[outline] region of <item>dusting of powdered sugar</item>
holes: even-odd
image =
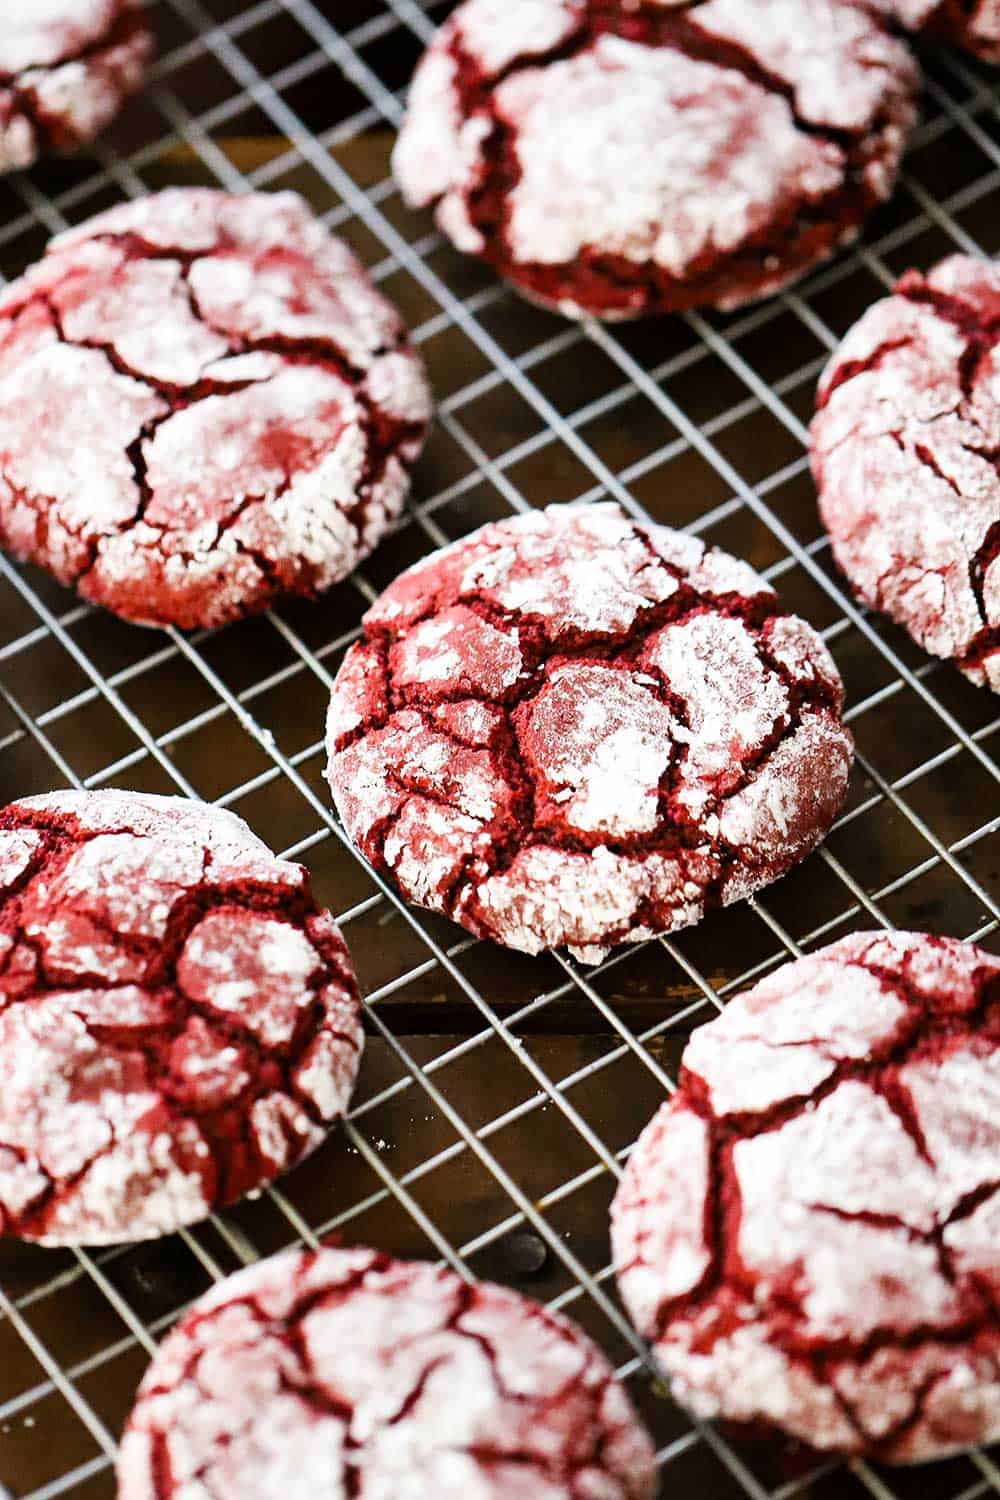
[[[284,594],[315,595],[343,577],[372,548],[402,507],[430,414],[426,382],[397,313],[373,286],[351,252],[331,236],[295,194],[231,196],[209,190],[175,189],[113,209],[55,240],[44,260],[0,299],[0,541],[17,555],[38,562],[93,600],[136,622],[211,626],[261,608]],[[48,435],[45,446],[29,441],[41,424]]]
[[[455,25],[465,50],[474,57],[486,76],[494,78],[523,56],[539,56],[557,48],[571,37],[584,18],[585,6],[579,0],[494,0],[473,0],[472,4],[463,5],[456,13]]]
[[[613,1249],[622,1295],[637,1325],[652,1342],[679,1398],[704,1417],[771,1424],[816,1447],[909,1463],[934,1458],[1000,1435],[1000,1334],[989,1289],[1000,1281],[996,1250],[996,1163],[1000,1142],[1000,1057],[992,1015],[1000,992],[1000,961],[978,948],[919,934],[856,935],[778,971],[693,1035],[683,1057],[680,1090],[649,1125],[634,1150],[612,1210]]]
[[[492,1500],[528,1494],[551,1500],[652,1500],[656,1487],[653,1445],[602,1354],[573,1324],[511,1291],[487,1284],[470,1285],[448,1270],[392,1260],[375,1252],[327,1250],[284,1254],[232,1277],[195,1305],[163,1345],[145,1378],[123,1439],[118,1470],[121,1500],[170,1500],[199,1488],[227,1500],[251,1492],[259,1500],[293,1500],[317,1496],[433,1494],[444,1500]]]
[[[906,49],[872,7],[827,0],[797,0],[705,0],[657,15],[592,9],[584,0],[464,0],[435,38],[414,75],[407,116],[394,154],[394,171],[408,202],[435,206],[439,225],[460,250],[484,256],[530,296],[572,315],[626,316],[706,301],[729,307],[774,290],[854,233],[868,210],[891,191],[914,112],[918,73]]]
[[[0,1230],[46,1244],[103,1243],[164,1235],[268,1180],[319,1144],[326,1124],[344,1112],[356,1074],[362,1042],[358,999],[343,943],[331,918],[315,909],[302,868],[278,861],[233,813],[189,802],[122,792],[70,793],[30,798],[0,810],[0,1058],[6,1083],[0,1094]]]
[[[835,557],[862,599],[893,617],[931,654],[954,659],[970,679],[1000,692],[1000,655],[995,638],[1000,624],[1000,410],[1000,349],[997,330],[1000,313],[1000,274],[992,263],[956,255],[926,275],[908,272],[891,296],[874,305],[850,331],[822,377],[811,437],[821,514],[831,536]]]
[[[808,7],[806,26],[801,0],[708,0],[695,10],[695,25],[705,34],[742,47],[773,77],[780,79],[793,93],[796,117],[814,125],[850,132],[872,128],[884,106],[887,79],[906,73],[909,65],[899,41],[873,24],[865,6],[835,1]]]
[[[516,634],[499,630],[467,608],[458,605],[419,623],[391,649],[393,673],[403,687],[459,680],[472,692],[499,699],[516,682],[522,669],[522,657]]]
[[[31,866],[42,841],[39,835],[29,830],[22,832],[0,831],[0,893],[9,890]]]
[[[0,23],[0,73],[6,75],[19,73],[30,67],[49,66],[92,45],[107,33],[120,7],[119,0],[7,0]]]
[[[841,685],[828,653],[805,622],[783,615],[774,592],[747,566],[666,528],[638,526],[613,505],[552,508],[489,526],[414,566],[389,587],[365,617],[366,638],[349,650],[335,683],[328,720],[329,780],[347,830],[370,860],[393,875],[407,896],[483,934],[530,952],[566,943],[591,962],[616,943],[697,922],[708,905],[745,896],[804,856],[824,833],[844,792],[851,759],[850,739],[840,723]]]
[[[648,683],[630,673],[594,663],[554,668],[525,713],[520,730],[521,746],[539,794],[555,803],[558,817],[571,829],[615,839],[654,831],[660,818],[659,785],[674,755],[678,727],[671,713],[648,689]]]
[[[0,171],[28,167],[43,150],[68,151],[91,141],[113,118],[126,98],[140,86],[152,53],[152,39],[135,0],[5,0],[0,22]]]
[[[508,242],[514,261],[560,264],[575,259],[586,246],[640,265],[651,260],[680,281],[709,253],[723,255],[736,249],[777,215],[793,181],[804,202],[818,201],[839,186],[844,165],[839,147],[799,133],[785,99],[767,94],[742,77],[667,49],[659,50],[607,35],[578,57],[513,75],[496,92],[498,114],[516,135],[521,173],[509,197]]]
[[[687,722],[674,728],[675,737],[688,747],[680,772],[678,799],[692,813],[699,814],[717,790],[741,779],[741,769],[749,754],[757,752],[787,721],[789,698],[783,682],[760,658],[754,634],[739,620],[703,614],[657,632],[642,655],[641,663],[656,670],[688,705]]]

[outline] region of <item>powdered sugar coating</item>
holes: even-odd
[[[30,166],[43,152],[70,152],[91,141],[110,123],[126,98],[140,88],[153,48],[152,37],[136,0],[6,0],[0,15],[0,172]]]
[[[970,680],[1000,692],[1000,276],[994,262],[954,255],[925,275],[911,270],[900,280],[891,296],[875,304],[850,331],[821,378],[810,442],[820,508],[838,562],[863,601],[891,616],[933,655],[953,659]]]
[[[638,1328],[651,1342],[678,1398],[700,1416],[776,1427],[816,1447],[901,1463],[929,1460],[1000,1436],[1000,1351],[997,1159],[1000,1152],[1000,960],[975,947],[921,934],[857,934],[782,969],[728,1006],[718,1019],[694,1033],[683,1056],[679,1090],[640,1136],[612,1208],[612,1245],[622,1296]]]
[[[943,40],[962,47],[989,62],[1000,63],[1000,0],[916,0],[883,0],[884,6],[901,25],[912,31],[925,33],[930,37]]]
[[[572,1323],[513,1292],[488,1284],[470,1285],[448,1270],[390,1259],[371,1250],[285,1253],[228,1279],[196,1304],[163,1344],[143,1382],[121,1446],[118,1471],[121,1500],[163,1500],[201,1492],[225,1500],[252,1494],[256,1500],[347,1500],[612,1500],[650,1500],[655,1491],[653,1447],[604,1356]]]
[[[354,1083],[363,1041],[357,990],[343,941],[329,914],[316,908],[303,867],[280,862],[234,814],[200,804],[123,792],[73,792],[30,798],[0,810],[0,1163],[0,1231],[47,1244],[100,1243],[155,1237],[197,1220],[295,1164],[322,1140],[326,1126],[344,1112]]]
[[[408,114],[394,156],[395,175],[409,203],[435,206],[439,225],[460,250],[483,256],[527,295],[571,315],[627,316],[706,303],[729,307],[775,290],[852,236],[874,204],[889,195],[914,112],[917,69],[875,9],[843,0],[799,0],[703,0],[693,5],[609,5],[603,0],[464,0],[436,37],[413,77]]]
[[[590,245],[639,265],[650,260],[676,280],[683,280],[711,244],[723,256],[734,251],[776,215],[786,181],[796,180],[806,201],[815,202],[840,184],[840,162],[837,150],[798,133],[784,99],[766,96],[736,73],[720,74],[715,65],[613,36],[602,36],[580,57],[516,75],[499,86],[495,98],[502,117],[517,134],[521,174],[510,195],[506,237],[513,261],[557,265],[574,260]],[[684,145],[677,138],[679,125],[700,143],[690,182],[676,180]],[[739,138],[739,172],[752,187],[738,197],[719,182]],[[626,190],[613,194],[600,192],[615,171]],[[620,123],[622,95],[630,96],[627,139]],[[684,196],[686,211],[675,217],[670,210],[671,193]],[[662,150],[650,150],[650,142],[662,143]]]
[[[86,597],[137,623],[210,627],[262,609],[286,594],[313,596],[342,578],[369,552],[401,509],[430,414],[424,373],[396,311],[375,289],[354,257],[293,193],[235,196],[208,190],[174,189],[112,210],[54,240],[42,262],[0,297],[0,544],[42,565]],[[44,421],[46,445],[32,441]]]
[[[365,617],[365,638],[350,649],[335,682],[327,728],[330,786],[347,831],[377,868],[391,874],[408,898],[452,917],[475,933],[532,953],[564,944],[594,962],[611,946],[698,921],[707,908],[743,897],[802,859],[824,835],[843,797],[851,761],[851,741],[840,721],[842,685],[827,650],[807,624],[783,613],[774,592],[745,565],[667,528],[638,526],[613,505],[555,507],[486,527],[412,567],[388,588]]]

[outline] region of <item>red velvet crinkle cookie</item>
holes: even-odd
[[[837,560],[862,601],[888,614],[933,655],[953,659],[969,679],[1000,692],[1000,271],[994,262],[954,255],[926,275],[907,271],[889,297],[873,305],[846,337],[821,378],[811,436],[820,511]]]
[[[210,190],[174,189],[106,212],[53,241],[43,261],[0,297],[0,542],[19,557],[39,563],[86,598],[140,624],[214,626],[264,608],[285,595],[314,596],[346,575],[372,549],[401,508],[430,413],[425,377],[396,310],[378,293],[347,246],[334,238],[295,194],[234,196]]]
[[[0,811],[0,1231],[50,1245],[138,1240],[166,1234],[261,1186],[312,1151],[349,1102],[362,1048],[359,999],[346,949],[330,913],[317,909],[303,867],[279,861],[233,813],[177,799],[110,791],[33,796]]]
[[[1000,1436],[1000,960],[976,947],[920,934],[857,934],[785,967],[727,1006],[721,1017],[694,1033],[683,1055],[679,1090],[648,1126],[635,1148],[612,1208],[612,1243],[620,1290],[637,1328],[650,1340],[678,1399],[699,1415],[783,1431],[818,1448],[905,1464],[935,1458]]]
[[[197,1302],[163,1344],[144,1379],[120,1449],[119,1500],[160,1500],[209,1494],[216,1500],[340,1500],[651,1500],[656,1488],[653,1446],[604,1356],[572,1323],[514,1292],[488,1284],[470,1285],[448,1269],[393,1260],[372,1250],[285,1253],[231,1277]]]
[[[460,250],[482,257],[526,295],[571,316],[626,317],[708,304],[726,308],[772,293],[855,236],[871,209],[890,194],[914,113],[919,77],[915,64],[884,18],[858,0],[634,0],[464,0],[437,35],[414,76],[408,114],[393,158],[397,181],[411,206],[436,205],[438,224]]]
[[[881,0],[883,4],[899,23],[911,31],[960,46],[989,62],[1000,63],[1000,0]]]
[[[4,0],[0,10],[0,172],[29,167],[41,154],[70,152],[90,142],[111,122],[125,100],[140,87],[154,46],[139,0]]]
[[[695,923],[708,908],[743,898],[801,860],[823,837],[843,799],[852,758],[852,740],[840,721],[842,685],[828,651],[806,622],[783,611],[773,590],[747,565],[678,531],[633,523],[612,503],[587,508],[555,507],[494,524],[424,560],[394,582],[365,616],[365,638],[348,652],[335,683],[328,722],[329,782],[347,831],[376,868],[393,876],[408,899],[450,916],[474,933],[531,953],[566,944],[584,961],[596,962],[612,945]]]

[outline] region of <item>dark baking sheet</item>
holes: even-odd
[[[782,298],[741,314],[581,329],[527,306],[441,242],[428,219],[404,211],[387,175],[402,90],[428,30],[449,8],[406,0],[160,0],[151,7],[162,49],[154,83],[92,156],[0,180],[0,271],[10,279],[39,254],[49,233],[122,197],[176,183],[299,189],[351,241],[414,325],[443,410],[417,474],[412,512],[363,570],[320,603],[191,639],[133,629],[79,604],[37,572],[0,561],[0,788],[3,800],[71,783],[189,792],[230,805],[275,847],[311,864],[319,894],[342,918],[368,1000],[370,1044],[351,1125],[273,1192],[181,1237],[92,1256],[0,1244],[0,1480],[12,1497],[110,1498],[114,1444],[154,1341],[211,1278],[299,1239],[336,1235],[406,1254],[438,1256],[554,1301],[582,1321],[621,1365],[661,1447],[664,1496],[960,1500],[1000,1491],[1000,1468],[981,1454],[910,1472],[822,1466],[794,1449],[733,1447],[723,1433],[698,1429],[653,1387],[620,1315],[609,1272],[605,1214],[624,1153],[674,1077],[683,1037],[731,994],[797,951],[880,922],[969,936],[1000,952],[1000,706],[845,598],[820,533],[802,443],[817,373],[834,341],[898,271],[958,248],[1000,249],[1000,100],[994,76],[952,53],[926,51],[929,94],[902,188],[872,224],[864,244]],[[327,686],[373,592],[429,548],[527,505],[610,495],[662,522],[691,527],[768,572],[790,603],[824,631],[844,673],[860,756],[845,812],[824,849],[785,883],[683,935],[616,956],[595,972],[553,956],[532,960],[475,943],[446,923],[401,909],[344,846],[323,791],[321,741]]]

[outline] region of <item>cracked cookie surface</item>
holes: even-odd
[[[775,291],[854,236],[873,207],[890,194],[914,114],[919,74],[906,48],[873,9],[849,0],[637,0],[464,0],[437,35],[414,75],[407,115],[394,156],[395,177],[411,206],[435,205],[438,224],[460,250],[482,257],[526,295],[572,316],[626,317],[706,305],[728,308]]]
[[[1000,63],[1000,0],[879,0],[883,9],[908,30],[959,46],[989,62]]]
[[[230,812],[178,799],[109,791],[58,793],[25,799],[0,810],[0,1207],[0,1232],[47,1244],[96,1244],[156,1237],[200,1219],[293,1166],[318,1144],[349,1101],[363,1045],[358,994],[347,952],[332,916],[315,905],[303,867],[280,861]]]
[[[140,87],[153,50],[152,37],[137,0],[5,0],[0,17],[0,172],[29,167],[42,154],[71,152],[93,140],[114,118],[124,101]]]
[[[821,512],[837,561],[862,601],[890,616],[932,655],[952,659],[972,682],[1000,691],[1000,273],[991,262],[953,255],[927,274],[907,271],[889,297],[875,304],[850,331],[821,377],[811,435],[812,461]]]
[[[656,1493],[653,1446],[604,1356],[572,1323],[514,1292],[489,1284],[468,1284],[448,1269],[393,1260],[372,1250],[289,1252],[238,1273],[199,1300],[164,1342],[144,1380],[122,1442],[118,1469],[121,1500],[164,1500],[199,1493],[227,1500],[252,1494],[256,1500],[397,1500],[647,1500]]]
[[[488,526],[422,561],[391,584],[365,616],[365,638],[350,648],[335,682],[327,726],[328,779],[346,830],[375,868],[392,876],[408,899],[452,918],[476,934],[531,953],[567,944],[584,961],[596,962],[611,946],[697,922],[708,908],[743,898],[801,860],[824,836],[844,796],[852,757],[852,739],[841,724],[842,684],[824,644],[804,621],[783,611],[775,593],[749,566],[678,531],[633,523],[612,503],[583,508],[558,506]]]
[[[430,414],[424,373],[396,310],[378,293],[353,255],[293,193],[236,196],[204,189],[174,189],[116,208],[53,240],[44,259],[0,297],[0,544],[129,621],[152,625],[214,626],[263,609],[285,596],[313,597],[343,577],[373,548],[402,506]]]
[[[970,945],[921,934],[857,934],[785,967],[727,1006],[718,1019],[694,1033],[682,1058],[680,1087],[639,1138],[612,1208],[612,1246],[621,1294],[638,1329],[650,1340],[679,1400],[699,1415],[782,1430],[818,1448],[904,1463],[934,1459],[1000,1434],[1000,959]]]

